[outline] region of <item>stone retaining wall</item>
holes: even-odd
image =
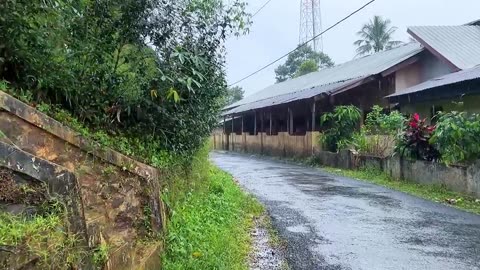
[[[54,194],[60,198],[64,202],[69,214],[69,231],[80,236],[82,244],[87,244],[87,233],[84,216],[84,210],[79,187],[75,175],[63,167],[45,160],[41,159],[22,150],[12,145],[0,141],[0,167],[8,169],[16,173],[27,176],[39,181],[46,183],[50,194]]]
[[[162,248],[158,242],[146,246],[137,242],[150,231],[161,232],[165,225],[165,208],[160,199],[160,172],[156,169],[112,150],[101,146],[35,109],[0,91],[0,142],[0,166],[15,170],[47,183],[53,193],[61,196],[68,206],[68,214],[70,218],[70,225],[75,231],[85,235],[87,249],[94,249],[101,244],[107,244],[111,251],[103,269],[143,269],[148,265],[160,265],[160,258],[157,251]]]
[[[424,184],[444,185],[451,190],[471,195],[480,198],[480,162],[467,166],[455,165],[447,166],[441,163],[422,161],[419,160],[415,161],[408,160],[397,157],[390,157],[384,158],[372,156],[360,155],[356,155],[348,151],[336,153],[322,151],[316,153],[315,158],[321,165],[346,169],[356,169],[364,167],[377,169],[383,171],[395,179],[405,179],[414,182]]]

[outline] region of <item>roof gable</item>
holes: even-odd
[[[463,25],[459,26],[417,26],[408,28],[408,32],[431,52],[448,63],[454,68],[458,70],[468,69],[480,64],[480,26],[472,25]]]

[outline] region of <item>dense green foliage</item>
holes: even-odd
[[[262,208],[255,200],[247,195],[236,185],[231,176],[209,165],[208,170],[203,186],[198,186],[196,192],[191,192],[176,206],[168,226],[168,233],[166,237],[166,252],[163,258],[163,265],[165,269],[247,269],[247,258],[250,248],[250,236],[249,231],[252,225],[252,217],[262,213]]]
[[[224,70],[224,41],[229,35],[245,33],[250,20],[244,10],[245,4],[235,0],[228,5],[219,0],[51,0],[42,1],[6,0],[0,3],[0,78],[10,82],[13,93],[31,96],[32,105],[43,103],[70,111],[73,116],[94,129],[102,129],[111,136],[120,136],[143,142],[149,150],[168,150],[188,156],[201,146],[215,124],[218,112],[225,103],[226,88]]]
[[[231,104],[243,99],[244,95],[244,90],[239,86],[234,86],[227,89],[227,99],[226,103],[229,104]]]
[[[430,138],[430,142],[440,151],[443,161],[447,163],[470,162],[474,161],[480,158],[480,115],[476,113],[471,113],[452,111],[454,112],[440,113],[438,116],[435,130],[432,137]]]
[[[419,114],[414,113],[408,122],[402,114],[395,111],[388,114],[383,113],[380,107],[374,106],[371,112],[367,115],[365,124],[359,132],[353,135],[350,144],[354,149],[361,153],[373,154],[381,156],[388,144],[381,135],[386,135],[395,140],[396,146],[396,150],[400,155],[416,159],[442,161],[448,164],[455,163],[470,163],[480,158],[480,114],[455,111],[449,112],[439,112],[434,119],[437,124],[433,125],[427,124],[427,119],[421,119]]]
[[[305,61],[300,65],[300,66],[294,76],[297,77],[299,77],[307,74],[313,72],[318,71],[319,68],[317,64],[314,60],[310,59]]]
[[[0,89],[6,91],[99,143],[93,143],[92,147],[110,147],[158,167],[165,167],[162,198],[168,206],[170,217],[165,267],[172,269],[210,269],[223,266],[243,266],[248,248],[248,215],[258,210],[258,206],[235,185],[230,177],[205,167],[207,156],[201,147],[217,122],[218,111],[229,101],[224,70],[225,41],[228,36],[246,33],[250,22],[243,2],[216,0],[51,0],[42,1],[6,0],[0,2]],[[1,218],[2,244],[20,246],[24,244],[47,243],[47,248],[38,244],[39,256],[50,253],[48,260],[59,260],[60,264],[52,263],[52,267],[77,265],[74,247],[56,219],[21,220]],[[90,254],[93,261],[100,264],[105,261],[109,246],[101,245]],[[205,236],[190,233],[201,229]],[[209,218],[199,224],[198,218]],[[229,245],[225,246],[225,239],[230,239]],[[190,244],[197,250],[189,250]],[[182,253],[183,248],[190,254]],[[239,93],[232,97],[238,99]]]
[[[356,51],[358,55],[364,55],[378,52],[390,49],[403,43],[402,42],[393,40],[393,35],[397,28],[390,26],[392,22],[388,19],[384,19],[380,16],[375,16],[370,21],[362,26],[361,30],[356,33],[361,38],[353,43],[357,47]]]
[[[372,111],[367,114],[364,128],[366,133],[370,134],[387,135],[395,135],[399,133],[404,127],[406,119],[400,112],[396,111],[385,113],[382,107],[376,105],[372,107]]]
[[[395,147],[395,140],[403,130],[406,119],[400,112],[394,111],[387,113],[380,106],[375,105],[370,113],[367,114],[365,122],[360,131],[354,133],[350,142],[350,147],[360,153],[384,157],[392,154]]]
[[[324,131],[321,137],[322,145],[326,147],[327,150],[335,152],[349,144],[356,130],[358,130],[361,118],[361,113],[359,109],[354,106],[351,105],[347,106],[337,106],[332,112],[323,114],[321,118],[321,124],[324,129]]]
[[[285,81],[292,78],[304,75],[310,72],[316,71],[323,68],[332,67],[334,64],[330,57],[323,53],[315,52],[309,45],[300,47],[295,51],[288,55],[286,62],[275,69],[277,83]],[[312,60],[316,64],[312,66]],[[300,67],[303,65],[302,71],[300,71]],[[316,65],[316,68],[311,67]]]

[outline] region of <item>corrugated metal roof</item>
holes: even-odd
[[[458,26],[421,26],[409,27],[408,31],[425,46],[434,50],[435,52],[440,54],[458,68],[461,69],[468,69],[480,64],[480,26],[470,25],[462,25]]]
[[[442,86],[444,86],[466,81],[480,79],[480,66],[477,67],[460,71],[442,76],[422,83],[409,88],[403,90],[397,93],[387,96],[387,98],[397,97],[431,89]]]
[[[321,86],[313,87],[309,89],[301,90],[296,92],[280,95],[273,97],[241,105],[230,110],[222,114],[224,115],[228,115],[248,111],[260,108],[270,107],[271,106],[288,103],[293,101],[311,98],[320,94],[324,93],[328,93],[343,89],[352,85],[365,79],[367,77],[362,77],[360,78],[352,79],[340,82],[338,82]]]
[[[344,82],[356,78],[361,78],[378,74],[406,60],[422,51],[423,47],[418,43],[414,42],[403,45],[397,48],[356,59],[336,66],[331,68],[325,69],[280,83],[272,85],[233,104],[224,109],[230,109],[251,103],[258,102],[267,99],[288,94],[293,94],[303,90],[322,86],[326,86],[339,82]]]

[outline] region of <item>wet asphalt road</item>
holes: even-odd
[[[215,152],[210,155],[216,165],[232,174],[242,185],[264,203],[280,236],[287,241],[287,259],[291,269],[409,269],[480,269],[480,216],[466,213],[444,205],[431,202],[378,186],[346,178],[331,175],[318,169],[309,168],[256,157],[237,154]]]

